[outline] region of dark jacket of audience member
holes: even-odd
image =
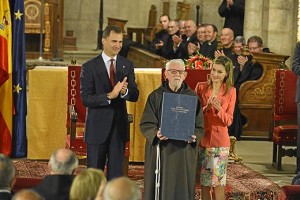
[[[69,200],[69,193],[74,177],[72,174],[75,169],[77,168],[78,164],[78,160],[74,152],[70,150],[61,148],[55,151],[52,155],[49,162],[50,174],[45,177],[40,184],[32,189],[38,193],[47,200]]]
[[[15,181],[15,167],[12,160],[7,156],[3,154],[0,154],[0,200],[11,200],[12,197],[11,190],[14,185]]]

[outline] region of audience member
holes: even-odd
[[[253,36],[248,39],[247,43],[249,50],[250,56],[243,55],[239,55],[237,58],[238,65],[234,68],[234,85],[236,89],[237,95],[238,96],[240,86],[245,82],[251,80],[256,80],[260,78],[263,73],[262,67],[259,63],[255,62],[252,60],[252,56],[254,52],[263,52],[263,42],[261,38],[257,36]],[[240,113],[238,106],[238,100],[237,100],[234,113],[234,118],[232,126],[230,126],[229,131],[230,135],[235,136],[237,140],[241,140],[240,139],[242,132],[242,126],[247,123],[246,122],[246,118]]]
[[[11,191],[16,181],[15,174],[15,167],[12,160],[7,156],[3,154],[0,154],[0,200],[10,200],[12,197]]]
[[[234,47],[233,45],[233,47],[234,53],[238,56],[243,54],[245,46],[246,46],[246,41],[244,37],[242,36],[236,36],[233,42]]]
[[[197,44],[197,37],[196,33],[197,27],[194,21],[192,20],[186,20],[185,24],[186,30],[186,39],[183,38],[179,36],[175,35],[172,37],[173,41],[173,48],[175,53],[174,58],[187,59],[188,59],[189,55],[188,50],[188,45],[190,42],[195,44],[196,46]]]
[[[131,180],[127,177],[119,177],[108,182],[104,190],[104,200],[141,200],[142,198],[141,196],[141,192],[138,186],[135,182]]]
[[[205,26],[207,25],[203,24],[201,25],[199,25],[197,29],[197,44],[191,43],[188,44],[188,52],[191,56],[192,53],[192,55],[197,53],[197,51],[199,51],[201,47],[204,43],[206,41],[205,32]]]
[[[230,141],[227,128],[232,122],[233,118],[233,114],[236,98],[236,92],[233,86],[233,66],[231,60],[225,56],[220,56],[215,59],[211,72],[210,79],[206,82],[199,82],[196,87],[195,90],[200,100],[203,107],[204,121],[205,132],[203,137],[199,144],[200,148],[200,166],[201,199],[210,200],[210,199],[219,200],[225,200],[225,195],[226,175],[229,151],[230,147]],[[213,191],[215,197],[211,198],[211,188]]]
[[[151,93],[148,97],[140,123],[140,128],[142,133],[146,139],[145,154],[144,199],[147,200],[152,200],[156,198],[160,199],[185,200],[194,200],[195,196],[195,180],[198,152],[198,144],[203,135],[203,115],[200,102],[198,102],[195,119],[195,132],[192,136],[192,142],[189,142],[169,139],[161,133],[160,129],[162,97],[164,92],[196,96],[194,92],[184,81],[187,75],[184,62],[180,59],[175,59],[166,63],[166,69],[164,74],[167,80],[158,88]],[[155,165],[159,160],[158,166]],[[159,170],[159,174],[155,172]],[[159,179],[159,183],[155,181]]]
[[[130,61],[118,54],[122,46],[123,36],[121,28],[114,25],[109,25],[104,30],[102,39],[103,47],[102,53],[83,64],[81,68],[80,81],[80,94],[83,105],[87,108],[86,120],[84,134],[84,139],[87,146],[87,167],[99,168],[103,170],[107,166],[107,178],[110,179],[124,175],[123,174],[124,155],[126,143],[129,139],[128,125],[128,117],[126,105],[126,101],[136,102],[138,98],[139,92],[135,79],[134,68],[134,64]]]
[[[183,40],[187,39],[186,38],[186,33],[185,20],[179,20],[178,24],[179,30],[180,35]]]
[[[33,190],[28,189],[24,189],[19,191],[13,196],[12,200],[44,200],[44,198],[38,194],[38,193]]]
[[[170,17],[168,15],[164,14],[160,16],[160,20],[161,30],[155,34],[155,36],[151,44],[150,45],[150,51],[154,53],[156,53],[156,51],[162,47],[164,43],[166,43],[167,40],[169,36],[168,31],[168,26],[170,19]]]
[[[300,42],[297,42],[296,46],[295,47],[293,60],[292,65],[292,70],[298,77],[297,82],[296,95],[295,100],[297,104],[297,121],[298,125],[297,140],[297,154],[296,169],[296,173],[298,173],[298,183],[300,186]]]
[[[101,200],[101,196],[103,196],[103,191],[105,187],[106,183],[106,180],[104,172],[102,170],[93,168],[88,168],[88,169],[81,171],[75,178],[72,184],[70,191],[70,200],[96,199],[96,195],[98,200]]]
[[[228,127],[228,131],[230,136],[234,136],[235,138],[239,140],[242,132],[242,124],[246,122],[245,121],[244,117],[242,116],[238,107],[238,91],[237,94],[237,98],[235,107],[234,111],[233,120],[232,124]],[[232,61],[233,62],[234,74],[233,72],[234,80],[238,79],[236,78],[239,74],[239,71],[234,69],[237,67],[239,67],[238,58],[238,56],[243,56],[244,48],[246,46],[246,42],[243,36],[238,36],[234,39],[233,43],[233,47],[234,53]],[[230,151],[229,159],[230,158],[237,158],[237,156],[234,151]]]
[[[214,54],[217,49],[218,45],[217,37],[218,31],[217,27],[216,26],[212,24],[207,24],[205,28],[205,33],[206,41],[201,47],[200,52],[202,55],[211,59],[214,59]]]
[[[260,78],[263,72],[260,64],[252,60],[252,56],[254,52],[263,52],[263,43],[262,39],[258,36],[253,36],[248,39],[247,43],[250,55],[251,56],[238,56],[238,59],[239,67],[236,67],[234,71],[235,78],[234,81],[234,85],[238,92],[242,83],[249,80],[256,80]]]
[[[73,151],[66,149],[62,148],[53,152],[50,159],[48,163],[50,174],[45,177],[40,184],[33,188],[34,190],[47,200],[57,199],[58,200],[65,200],[69,199],[69,194],[70,188],[74,178],[73,174],[74,170],[78,167],[78,159]]]
[[[233,46],[234,35],[233,31],[229,28],[223,28],[221,32],[221,36],[220,37],[221,41],[221,45],[223,45],[217,50],[216,50],[214,54],[215,58],[219,57],[220,56],[225,56],[231,59],[232,60],[234,59]]]
[[[173,58],[174,56],[173,45],[173,41],[172,39],[173,35],[178,35],[179,37],[180,33],[179,35],[178,21],[174,20],[170,20],[168,24],[168,32],[169,36],[166,41],[161,43],[163,45],[158,47],[155,52],[156,54],[161,56],[169,60]]]
[[[243,36],[244,19],[245,1],[246,0],[223,0],[218,10],[220,16],[225,18],[224,27],[224,28],[228,28],[232,29],[234,33],[234,37],[239,36]]]

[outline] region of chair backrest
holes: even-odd
[[[291,71],[287,70],[278,69],[277,71],[276,69],[275,82],[275,90],[274,95],[275,93],[274,102],[274,119],[275,121],[284,120],[295,120],[297,117],[297,106],[295,101],[297,76]]]
[[[74,106],[75,111],[77,114],[77,123],[81,124],[85,123],[86,109],[84,105],[82,103],[80,95],[80,78],[81,66],[69,66],[68,69],[68,105]],[[67,116],[67,127],[70,127],[69,122],[70,124],[70,109],[68,109]]]

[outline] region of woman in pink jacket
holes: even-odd
[[[196,87],[195,91],[199,97],[203,108],[205,134],[199,144],[200,148],[201,178],[201,195],[204,200],[210,199],[221,200],[225,200],[225,193],[224,188],[226,184],[226,174],[229,151],[230,145],[230,141],[227,127],[233,122],[233,114],[236,98],[236,91],[233,85],[233,67],[232,62],[227,56],[220,56],[214,60],[214,63],[211,71],[209,80],[206,82],[199,82]],[[211,189],[213,192],[211,195]]]

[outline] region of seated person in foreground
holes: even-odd
[[[103,193],[106,183],[106,178],[104,173],[102,170],[93,168],[89,168],[82,171],[77,175],[76,176],[72,184],[70,191],[70,200],[80,200],[89,199],[102,200],[103,198]]]
[[[19,191],[13,196],[12,200],[45,200],[44,198],[39,195],[36,191],[28,189],[24,189]]]
[[[105,200],[140,200],[142,199],[141,192],[140,188],[138,186],[135,182],[131,180],[127,177],[118,177],[120,178],[116,178],[108,182],[104,190],[104,195],[103,193],[104,199]]]
[[[70,188],[74,178],[73,174],[74,170],[78,167],[78,159],[73,151],[66,149],[62,148],[57,150],[52,154],[48,164],[50,173],[50,175],[47,175],[38,186],[34,187],[33,190],[40,194],[46,200],[50,200],[54,199],[59,200],[65,200],[69,199],[69,194]]]
[[[12,197],[11,191],[16,181],[15,172],[15,167],[12,160],[7,156],[3,154],[0,154],[0,199],[6,200],[10,200]]]

